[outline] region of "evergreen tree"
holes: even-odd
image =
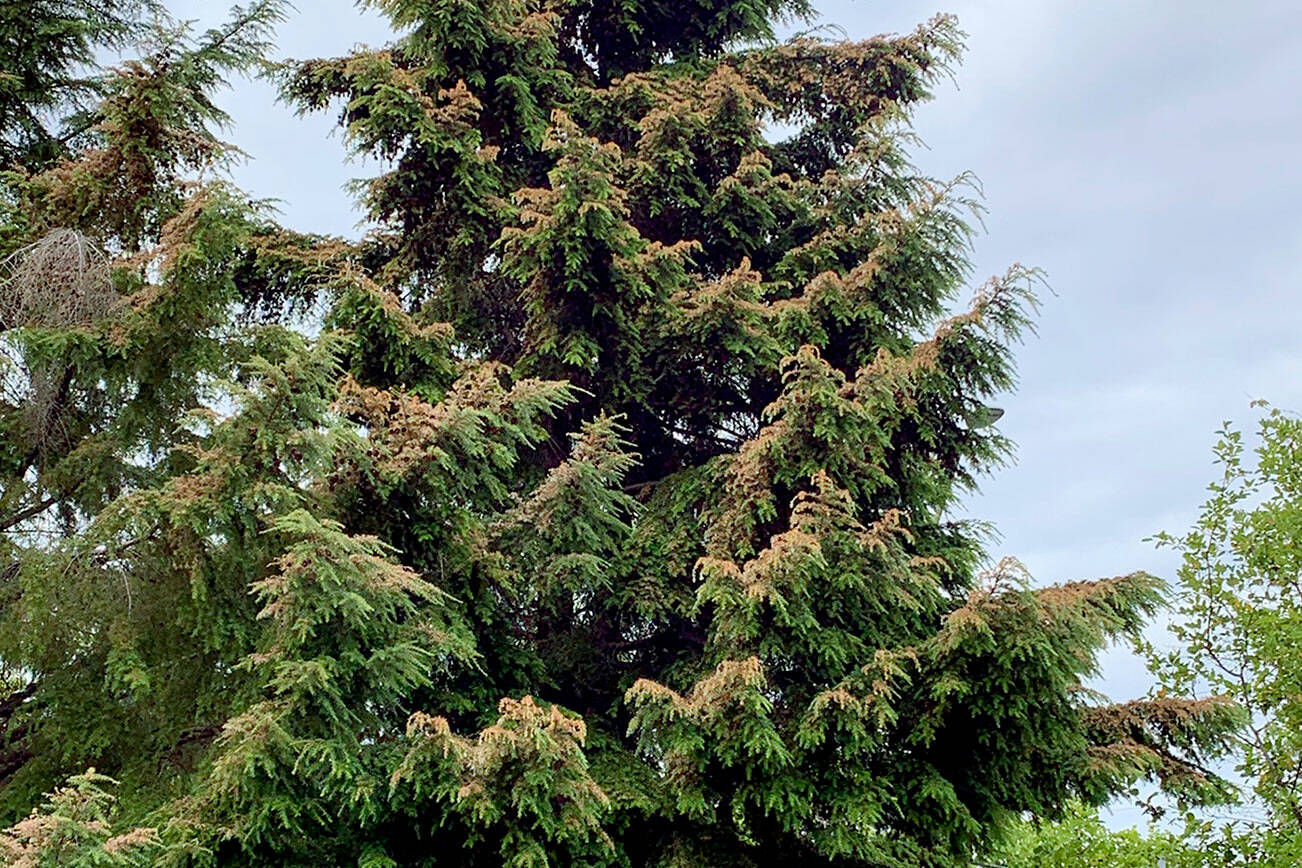
[[[1033,591],[1011,562],[983,574],[979,529],[949,517],[960,495],[1008,452],[985,404],[1014,380],[1009,347],[1029,324],[1034,273],[1018,268],[982,287],[966,312],[946,317],[968,276],[969,182],[927,179],[907,162],[907,114],[958,56],[960,32],[943,16],[906,35],[849,43],[773,39],[778,22],[810,13],[803,1],[381,0],[399,36],[388,48],[299,64],[284,76],[285,95],[307,111],[339,103],[350,146],[392,166],[358,188],[375,228],[357,244],[284,230],[210,173],[228,153],[210,130],[223,119],[209,97],[222,76],[254,65],[279,6],[259,2],[198,40],[168,33],[109,78],[88,139],[49,164],[31,158],[4,176],[5,380],[0,608],[0,803],[15,821],[65,778],[92,764],[119,779],[121,826],[173,865],[965,865],[1023,811],[1052,816],[1073,798],[1099,804],[1142,775],[1201,798],[1221,791],[1201,762],[1238,718],[1220,699],[1104,705],[1080,689],[1102,646],[1135,632],[1160,602],[1160,583],[1142,574]]]
[[[123,47],[144,31],[145,13],[158,11],[150,0],[6,0],[0,3],[0,165],[7,167],[12,162],[44,164],[65,154],[73,141],[88,131],[87,117],[78,111],[99,92],[101,83],[94,74],[96,51]]]

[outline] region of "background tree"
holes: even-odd
[[[120,779],[122,825],[156,828],[168,862],[204,865],[966,865],[1023,811],[1053,817],[1072,797],[1098,804],[1139,776],[1202,799],[1224,788],[1203,766],[1236,717],[1221,699],[1100,703],[1080,688],[1102,646],[1137,629],[1160,602],[1160,583],[1140,574],[1033,591],[1012,561],[983,574],[979,529],[948,517],[960,494],[1007,453],[985,403],[1013,380],[1009,347],[1029,324],[1034,273],[1018,268],[980,288],[968,310],[948,317],[968,275],[968,181],[936,182],[908,164],[908,111],[958,56],[960,33],[942,16],[910,34],[851,43],[772,39],[779,18],[807,14],[804,2],[601,3],[560,0],[377,2],[401,35],[387,48],[296,65],[284,93],[307,111],[340,101],[350,144],[392,167],[358,188],[375,228],[357,245],[285,231],[211,175],[227,152],[210,130],[222,117],[209,97],[222,76],[255,64],[278,6],[259,2],[199,39],[167,34],[109,77],[91,137],[51,164],[20,164],[6,176],[4,342],[11,358],[0,516],[9,566],[0,589],[0,661],[5,666],[0,803],[17,820],[64,777],[92,764]],[[34,303],[73,284],[75,304]]]
[[[1199,868],[1228,864],[1218,857],[1222,855],[1207,850],[1169,830],[1151,827],[1144,831],[1133,828],[1121,830],[1110,829],[1101,819],[1096,809],[1073,804],[1058,821],[1049,823],[1021,822],[1011,826],[1006,839],[984,860],[986,864],[1003,868],[1095,868],[1102,865],[1111,868]]]
[[[1251,864],[1294,865],[1302,855],[1302,670],[1295,652],[1302,640],[1302,457],[1302,419],[1273,408],[1260,417],[1256,443],[1249,449],[1241,432],[1226,423],[1213,452],[1224,473],[1209,486],[1209,496],[1192,528],[1183,535],[1159,534],[1156,542],[1182,554],[1174,617],[1169,626],[1175,647],[1157,645],[1148,652],[1165,691],[1229,695],[1247,711],[1250,723],[1237,735],[1236,767],[1249,789],[1225,835]],[[1203,821],[1202,835],[1218,837],[1221,825]]]
[[[149,0],[6,0],[0,3],[0,164],[44,165],[66,154],[90,125],[82,109],[93,108],[96,96],[101,95],[96,52],[126,47],[145,32],[148,16],[159,8]]]
[[[197,630],[220,632],[219,625],[192,622],[161,574],[92,541],[91,523],[119,499],[159,484],[187,466],[176,450],[194,446],[197,429],[186,415],[217,397],[216,380],[230,377],[268,336],[242,333],[232,320],[250,247],[267,229],[245,198],[219,181],[198,182],[195,176],[219,167],[230,151],[210,130],[225,117],[208,97],[221,75],[260,59],[277,7],[265,3],[238,12],[230,25],[193,39],[182,29],[160,28],[142,47],[144,54],[105,74],[97,85],[104,96],[85,135],[58,160],[14,164],[4,173],[0,212],[5,252],[0,298],[0,530],[3,676],[12,690],[0,706],[0,784],[23,813],[56,778],[102,757],[101,768],[120,772],[129,761],[155,762],[150,745],[175,745],[177,731],[193,725],[193,708],[208,701],[202,682],[218,662],[194,651]],[[147,687],[137,665],[144,646],[173,657],[154,684],[161,690],[149,712],[125,710],[134,691]],[[232,597],[246,610],[247,589]]]

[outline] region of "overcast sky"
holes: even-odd
[[[987,231],[976,240],[974,284],[1016,262],[1043,268],[1054,293],[1045,295],[1038,334],[1019,349],[1020,388],[999,402],[1008,411],[999,426],[1018,443],[1017,463],[988,478],[967,506],[971,515],[994,522],[1003,536],[991,553],[1018,556],[1043,583],[1114,575],[1140,569],[1173,579],[1177,560],[1142,540],[1157,531],[1187,529],[1214,474],[1210,449],[1223,419],[1252,427],[1251,398],[1302,411],[1302,233],[1300,143],[1302,139],[1302,4],[1279,0],[1146,0],[976,0],[933,4],[884,0],[822,0],[823,19],[853,38],[909,30],[938,11],[954,12],[968,35],[964,64],[916,116],[916,129],[929,148],[916,155],[920,167],[943,178],[971,169],[984,183]],[[284,222],[295,228],[355,236],[358,217],[341,185],[367,168],[347,164],[330,116],[296,119],[263,83],[239,82],[225,100],[236,121],[228,136],[252,158],[235,172],[237,182],[257,196],[279,199]],[[280,54],[300,58],[343,53],[356,43],[381,44],[389,37],[383,21],[343,0],[299,0],[302,8],[280,27]],[[1141,665],[1124,653],[1109,654],[1101,687],[1118,700],[1144,693],[1150,683]],[[180,17],[209,18],[216,3],[174,0],[170,5]]]

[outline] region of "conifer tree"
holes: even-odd
[[[102,83],[94,73],[96,51],[124,47],[144,32],[148,14],[160,11],[152,0],[10,0],[0,4],[0,162],[7,164],[18,159],[27,165],[45,164],[66,154],[88,132],[92,122],[83,110],[92,107]]]
[[[158,860],[175,865],[967,865],[1021,812],[1052,816],[1075,798],[1096,805],[1144,775],[1196,797],[1216,797],[1221,783],[1201,765],[1237,717],[1221,700],[1102,704],[1080,688],[1102,646],[1135,632],[1160,602],[1160,583],[1141,574],[1033,591],[1011,562],[983,573],[979,529],[950,517],[959,496],[1008,453],[985,404],[1014,380],[1009,348],[1030,324],[1035,273],[1019,268],[982,286],[967,311],[946,317],[968,277],[970,182],[925,178],[907,161],[909,111],[958,57],[961,33],[943,16],[905,35],[850,43],[775,39],[777,24],[811,12],[802,0],[598,3],[585,0],[380,0],[398,35],[389,47],[294,65],[283,92],[304,111],[339,105],[349,145],[391,167],[358,187],[374,228],[357,244],[292,232],[212,175],[226,155],[211,94],[222,77],[255,65],[280,6],[260,1],[202,37],[166,36],[106,78],[92,129],[51,163],[23,157],[4,175],[4,374],[0,605],[0,807],[16,822],[66,779],[92,765],[118,779],[118,824]]]

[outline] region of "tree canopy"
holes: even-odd
[[[933,180],[909,163],[909,113],[959,58],[962,32],[944,15],[907,34],[850,42],[775,37],[779,24],[811,14],[804,0],[376,0],[397,34],[387,47],[280,67],[284,97],[302,111],[337,110],[351,151],[379,157],[386,170],[356,187],[371,228],[358,242],[295,232],[223,180],[216,86],[266,59],[278,2],[234,9],[230,25],[197,35],[165,23],[144,29],[138,57],[92,77],[99,102],[53,151],[35,126],[0,126],[8,160],[0,196],[0,339],[5,355],[0,413],[0,769],[1,853],[80,864],[465,866],[969,865],[1023,812],[1053,817],[1074,799],[1097,805],[1142,776],[1194,798],[1217,798],[1225,785],[1205,768],[1239,717],[1220,697],[1107,703],[1082,688],[1106,643],[1135,633],[1161,602],[1161,583],[1144,573],[1033,590],[1013,561],[985,570],[980,527],[952,516],[959,497],[1009,453],[987,403],[1014,383],[1011,348],[1032,322],[1036,273],[1019,267],[981,285],[963,309],[974,198],[969,178]],[[126,30],[74,29],[57,57],[35,57],[27,106],[63,106],[60,89],[96,45]],[[139,3],[36,4],[31,25],[65,28],[67,8],[134,23]]]
[[[1162,692],[1229,696],[1246,712],[1248,724],[1236,733],[1233,760],[1245,793],[1230,822],[1190,815],[1190,837],[1203,840],[1255,864],[1292,865],[1302,858],[1302,744],[1298,722],[1302,720],[1302,671],[1295,652],[1302,643],[1302,545],[1302,419],[1274,408],[1262,412],[1251,450],[1242,431],[1226,422],[1213,451],[1222,474],[1208,486],[1209,494],[1192,527],[1184,534],[1159,533],[1155,542],[1182,555],[1168,642],[1155,641],[1147,650]]]
[[[1119,830],[1111,829],[1102,821],[1096,809],[1077,804],[1072,806],[1055,822],[1022,821],[1014,825],[1006,837],[986,860],[988,864],[1002,868],[1132,868],[1206,868],[1231,864],[1228,860],[1219,859],[1218,854],[1199,847],[1195,841],[1183,837],[1175,831],[1151,825],[1145,832],[1132,828]]]

